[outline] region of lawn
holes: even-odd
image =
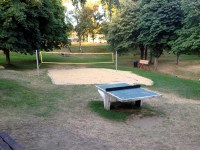
[[[200,99],[200,82],[177,77],[177,76],[168,75],[156,72],[151,72],[144,70],[136,69],[131,66],[130,65],[132,65],[130,61],[137,58],[139,56],[133,56],[129,54],[125,55],[123,55],[119,57],[119,64],[118,69],[122,70],[131,71],[136,74],[146,77],[154,81],[154,85],[151,88],[161,92],[178,94],[180,96],[191,99],[196,99],[196,100]],[[31,69],[36,67],[35,60],[35,56],[33,55],[26,55],[15,53],[11,53],[11,62],[14,64],[13,69]],[[99,51],[99,47],[103,48],[105,49],[101,49],[101,52],[107,52],[108,47],[106,47],[106,45],[101,46],[97,45],[98,46],[90,46],[91,51],[89,52],[93,51],[95,52]],[[183,61],[194,61],[192,60],[199,61],[198,56],[188,55],[190,56],[183,55],[182,57]],[[107,68],[115,69],[115,66],[112,64],[96,64],[90,66],[94,67]],[[97,61],[95,62],[111,61],[108,57],[104,59],[100,57],[94,57],[91,59],[93,62]],[[176,57],[173,54],[170,58],[168,53],[166,57],[166,54],[161,62],[163,61],[167,63],[166,59],[168,58],[172,59]],[[4,64],[2,63],[5,62],[5,58],[1,54],[0,57],[0,64]],[[79,58],[79,61],[84,62],[88,62],[88,59],[83,58]],[[57,57],[64,57],[59,55],[60,56],[56,56],[51,60],[56,60],[57,63]],[[127,67],[125,63],[126,59],[129,63],[130,62],[129,67]],[[73,62],[77,62],[77,60],[72,60],[75,58],[71,58],[72,63]],[[49,61],[49,59],[55,55],[50,55],[50,57],[47,57]],[[89,46],[85,46],[85,47],[89,47]],[[76,47],[77,49],[77,46],[73,46]],[[66,58],[61,58],[64,59]],[[47,66],[46,64],[45,67]]]
[[[112,106],[112,111],[105,111],[101,100],[96,90],[93,85],[56,85],[52,84],[50,79],[47,75],[48,69],[53,68],[61,69],[77,67],[83,67],[82,65],[52,65],[48,64],[39,66],[41,67],[39,77],[36,71],[35,56],[11,53],[11,57],[12,67],[5,66],[5,69],[0,68],[0,107],[1,111],[0,116],[0,130],[8,132],[26,149],[64,149],[68,148],[73,149],[100,149],[103,147],[106,149],[129,149],[133,148],[138,149],[160,149],[164,147],[166,149],[176,148],[185,149],[199,149],[199,143],[200,129],[199,125],[200,95],[200,82],[197,80],[184,79],[173,74],[169,75],[165,73],[137,69],[132,67],[132,61],[138,59],[138,55],[134,56],[130,54],[120,56],[118,69],[129,71],[148,78],[154,81],[154,85],[146,88],[154,90],[164,95],[159,99],[146,102],[142,108],[138,109],[134,108],[131,104],[122,106],[117,103]],[[182,56],[184,63],[191,62],[195,64],[199,61],[197,56]],[[96,64],[94,65],[84,65],[84,67],[89,67],[110,68],[115,69],[114,64]],[[99,51],[99,45],[91,47],[89,51],[108,52],[108,48]],[[161,66],[166,62],[168,57],[173,55],[168,54],[160,60]],[[3,65],[5,61],[4,55],[0,54],[0,65]],[[141,142],[131,142],[134,139]],[[172,57],[171,56],[169,64],[171,64]],[[114,141],[121,141],[117,143]]]

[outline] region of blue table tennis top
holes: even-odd
[[[101,90],[108,93],[113,96],[117,98],[121,101],[130,100],[138,99],[142,99],[154,97],[161,96],[161,95],[146,89],[140,88],[126,89],[122,90],[110,91],[109,92],[105,90],[108,88],[121,87],[126,86],[130,86],[129,84],[125,83],[119,83],[117,84],[113,84],[97,85],[96,87]]]

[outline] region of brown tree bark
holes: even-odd
[[[154,60],[154,70],[157,70],[158,64],[158,58],[160,57],[155,57]]]
[[[6,57],[6,64],[9,65],[11,64],[10,57],[10,51],[6,49],[4,50],[3,50]]]
[[[140,54],[140,59],[144,59],[144,51],[145,49],[143,44],[140,44],[139,47],[141,53]]]
[[[81,36],[79,36],[79,50],[82,54],[83,50],[82,52],[81,41]]]
[[[147,47],[145,47],[144,54],[145,60],[147,60],[148,56],[148,52]]]
[[[176,61],[176,65],[180,64],[179,63],[179,59],[180,55],[178,52],[176,56],[177,56],[176,59],[177,57]]]

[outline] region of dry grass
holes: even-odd
[[[27,150],[34,150],[38,149],[49,150],[56,150],[77,149],[84,150],[105,149],[114,150],[119,149],[162,150],[198,150],[200,146],[200,102],[188,99],[177,97],[179,96],[168,93],[161,93],[164,95],[161,98],[148,101],[145,103],[153,107],[158,111],[162,111],[165,115],[159,116],[154,116],[141,117],[138,115],[132,115],[124,122],[116,122],[109,120],[103,118],[91,111],[88,106],[88,102],[93,101],[97,101],[101,99],[93,85],[72,85],[68,86],[64,85],[52,85],[50,79],[48,78],[46,69],[41,69],[39,78],[34,70],[15,71],[11,70],[0,70],[0,79],[9,79],[17,81],[22,84],[29,85],[29,88],[37,88],[42,91],[47,95],[56,90],[64,93],[61,95],[55,95],[57,99],[55,105],[56,110],[53,114],[45,116],[36,115],[31,109],[22,112],[19,108],[9,108],[11,107],[1,108],[0,119],[0,130],[3,130],[7,132]],[[48,105],[48,99],[43,99]],[[38,113],[42,112],[43,106],[38,112]]]

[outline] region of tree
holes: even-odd
[[[93,35],[92,36],[94,41],[95,35],[98,31],[99,30],[103,15],[102,14],[98,12],[98,6],[94,4],[89,5],[85,4],[84,7],[76,9],[74,12],[74,17],[76,21],[77,25],[75,26],[75,30],[77,34],[79,41],[79,48],[82,53],[81,45],[82,37],[87,36],[89,33]]]
[[[83,52],[81,46],[82,37],[88,32],[89,32],[89,29],[92,23],[91,16],[92,18],[92,10],[88,9],[88,7],[82,7],[84,8],[75,10],[74,17],[77,23],[76,27],[75,25],[75,30],[77,34],[79,41],[79,48],[80,52]]]
[[[120,1],[118,0],[101,0],[101,2],[102,4],[109,13],[108,15],[110,20],[112,19],[113,11],[116,11],[115,7],[116,8],[118,8],[116,9],[120,8]],[[86,4],[87,0],[71,0],[74,6],[77,8],[80,6],[82,6],[82,7]],[[68,0],[64,0],[62,1],[66,1]]]
[[[120,1],[118,0],[101,0],[101,2],[104,6],[105,8],[108,12],[109,20],[111,21],[112,20],[113,12],[114,12],[118,11],[116,10],[120,8]]]
[[[91,34],[93,41],[94,42],[96,34],[100,33],[100,30],[102,26],[103,18],[104,14],[103,13],[98,11],[98,7],[100,6],[97,5],[90,5],[91,9],[92,7],[93,12],[92,19],[91,17],[92,21],[90,26],[89,33]]]
[[[108,37],[108,42],[109,42],[112,48],[117,50],[120,52],[124,52],[130,50],[137,49],[137,46],[140,50],[140,59],[147,59],[147,48],[141,43],[137,41],[137,37],[139,36],[139,30],[137,29],[137,25],[136,23],[138,19],[137,17],[138,17],[139,8],[135,2],[129,1],[129,3],[124,3],[125,5],[121,7],[121,14],[114,20],[109,29],[107,39]]]
[[[171,42],[171,47],[172,47],[171,51],[177,55],[177,65],[179,62],[179,56],[182,54],[200,54],[200,5],[199,1],[194,0],[192,1],[183,0],[182,3],[182,10],[184,18],[182,22],[183,26],[183,27],[176,32],[178,36],[177,39]]]
[[[79,5],[84,5],[85,4],[87,0],[71,0],[74,6],[76,6],[78,8]]]
[[[127,51],[136,47],[137,43],[136,44],[137,32],[136,27],[137,11],[137,7],[134,3],[131,5],[129,4],[128,6],[122,7],[121,14],[115,18],[109,27],[109,29],[107,37],[108,43],[111,45],[112,49],[118,50],[119,52],[119,53]]]
[[[139,31],[138,42],[152,49],[152,53],[155,58],[154,61],[154,68],[157,69],[158,62],[158,58],[162,55],[163,50],[169,50],[170,48],[169,42],[175,39],[176,37],[175,31],[181,28],[181,23],[182,17],[180,9],[180,4],[179,0],[171,1],[173,0],[142,0],[139,5],[140,9],[140,14],[139,12],[138,18],[137,27]]]
[[[13,51],[22,53],[27,54],[27,53],[32,54],[35,52],[35,49],[43,49],[47,51],[52,50],[56,47],[58,49],[60,42],[65,42],[66,38],[66,26],[64,20],[64,9],[61,4],[61,0],[14,0],[16,1],[9,0],[4,1],[0,1],[0,49],[2,49],[6,55],[6,60],[7,64],[10,64],[10,60],[9,51]]]

